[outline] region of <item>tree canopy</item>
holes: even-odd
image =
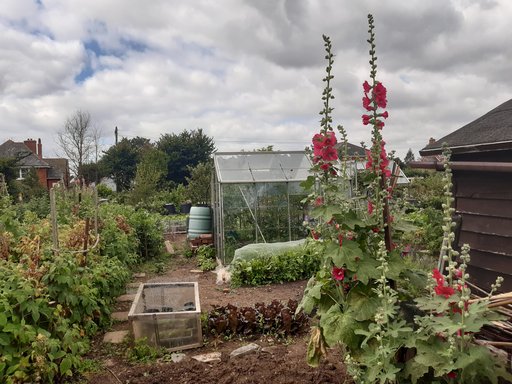
[[[203,133],[202,129],[198,129],[190,131],[186,130],[178,134],[166,134],[162,135],[157,143],[157,148],[167,154],[168,159],[167,172],[167,180],[177,184],[187,184],[186,178],[190,176],[190,169],[201,163],[207,163],[215,149],[213,138],[208,136]]]
[[[100,161],[102,170],[104,171],[104,174],[110,176],[114,180],[118,192],[129,189],[136,175],[137,165],[141,159],[142,154],[145,148],[149,148],[152,146],[148,138],[137,137],[130,139],[124,138],[116,145],[111,146],[104,154]]]

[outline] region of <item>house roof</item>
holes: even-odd
[[[48,163],[42,160],[29,149],[24,143],[20,142],[15,142],[11,140],[7,140],[7,141],[0,145],[0,157],[9,158],[16,158],[21,157],[17,164],[21,167],[50,168]]]
[[[64,158],[45,158],[44,160],[48,163],[51,168],[48,171],[48,179],[65,180],[68,167],[68,160]]]
[[[431,156],[442,152],[443,143],[446,143],[453,153],[461,153],[508,149],[512,149],[512,99],[507,101],[470,123],[438,140],[428,145],[420,151],[420,155],[425,156]]]
[[[362,147],[349,143],[347,143],[347,155],[350,157],[362,157],[362,158],[366,157],[365,149]],[[339,152],[340,151],[342,147],[343,143],[339,143],[335,145]]]

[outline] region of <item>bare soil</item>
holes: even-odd
[[[89,373],[80,379],[80,383],[114,384],[143,383],[150,384],[165,383],[224,384],[239,383],[250,384],[321,383],[343,383],[346,378],[340,351],[330,349],[328,358],[324,360],[318,368],[309,367],[306,362],[306,352],[309,336],[307,330],[300,334],[283,340],[267,335],[255,335],[244,339],[236,338],[207,337],[204,341],[204,346],[200,348],[184,350],[185,359],[176,363],[170,361],[169,356],[148,363],[132,362],[126,358],[126,350],[132,346],[128,343],[117,346],[102,343],[102,334],[94,341],[92,351],[87,357],[100,362],[100,370],[95,373]],[[197,268],[193,259],[185,259],[180,256],[174,256],[171,262],[171,267],[165,274],[141,279],[137,281],[164,282],[190,282],[197,281],[199,285],[201,310],[204,312],[212,309],[212,305],[252,306],[258,302],[269,303],[276,300],[286,303],[289,299],[300,300],[307,281],[256,287],[244,287],[232,289],[227,285],[216,285],[216,274],[209,272],[197,273],[191,271]],[[259,345],[263,348],[258,352],[238,357],[230,358],[230,351],[252,342]],[[192,357],[210,352],[221,352],[221,361],[209,363],[196,362]],[[129,329],[127,322],[114,324],[113,329]]]

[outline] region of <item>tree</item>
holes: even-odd
[[[91,118],[89,112],[78,110],[66,120],[63,131],[57,133],[57,138],[58,144],[66,156],[70,160],[71,170],[75,176],[79,176],[79,171],[82,165],[89,160],[94,150],[95,134],[92,127]]]
[[[415,158],[414,153],[413,153],[411,148],[409,148],[408,152],[406,154],[404,160],[404,162],[407,166],[411,161],[415,161]]]
[[[136,138],[128,139],[124,138],[116,145],[110,147],[104,154],[100,161],[100,163],[105,175],[112,177],[115,183],[118,192],[129,189],[136,174],[137,165],[140,160],[144,149],[152,146],[148,138],[137,137]]]
[[[210,193],[211,189],[211,179],[213,168],[212,160],[207,162],[198,164],[194,167],[189,166],[188,169],[190,173],[190,177],[186,176],[187,188],[187,196],[189,197],[193,204],[200,203],[208,203],[211,199]]]
[[[214,140],[203,133],[202,129],[189,131],[185,130],[179,134],[166,134],[162,135],[157,143],[157,148],[168,155],[167,175],[167,180],[177,184],[186,183],[186,177],[190,177],[190,171],[188,167],[194,167],[200,163],[206,162],[210,159],[211,155],[215,150]]]
[[[149,148],[144,149],[141,156],[141,159],[137,165],[133,189],[131,193],[130,200],[133,205],[143,201],[156,194],[167,172],[166,154],[152,147]]]

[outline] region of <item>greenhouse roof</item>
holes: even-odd
[[[309,158],[304,151],[294,151],[290,152],[278,151],[276,152],[220,152],[214,154],[214,165],[217,178],[220,183],[243,183],[266,182],[282,182],[301,181],[306,180],[310,173],[311,163]]]

